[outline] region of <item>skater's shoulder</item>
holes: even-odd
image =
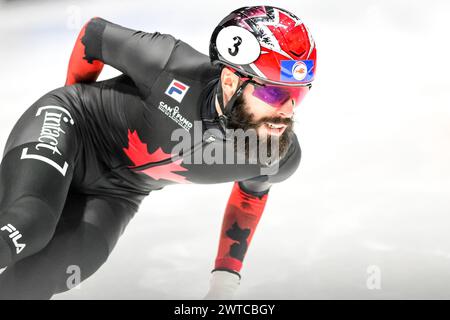
[[[166,67],[166,72],[182,76],[193,81],[208,82],[212,79],[217,78],[220,74],[220,68],[211,63],[209,55],[203,53],[192,46],[188,43],[178,39]]]

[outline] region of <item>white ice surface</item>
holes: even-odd
[[[424,1],[293,0],[289,1],[265,1],[291,10],[303,18],[313,33],[318,49],[318,68],[315,86],[296,114],[296,130],[304,153],[299,170],[287,181],[272,188],[267,206],[246,258],[238,299],[378,298],[450,298],[450,46],[448,41],[450,4],[445,1]],[[100,16],[129,28],[170,33],[206,53],[211,30],[224,15],[242,5],[262,3],[258,1],[178,1],[105,1],[51,1],[0,4],[0,150],[17,119],[34,101],[45,93],[64,84],[68,59],[80,26],[92,16]],[[189,299],[201,298],[207,291],[209,276],[216,252],[221,221],[231,184],[214,185],[178,185],[150,194],[127,229],[106,264],[79,289],[55,296],[56,299]],[[367,267],[377,265],[381,271],[381,290],[367,290]],[[106,69],[102,78],[115,76],[118,71]]]

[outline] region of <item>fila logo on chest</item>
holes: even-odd
[[[172,81],[165,92],[165,94],[172,98],[178,102],[181,103],[187,92],[189,90],[189,86],[175,79],[172,80]]]

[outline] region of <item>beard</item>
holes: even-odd
[[[280,161],[287,153],[294,134],[293,127],[293,121],[291,118],[275,117],[266,117],[262,118],[257,121],[254,120],[254,115],[249,111],[242,95],[236,99],[234,107],[230,115],[227,128],[232,129],[230,134],[233,139],[234,149],[235,153],[239,155],[239,152],[243,150],[245,159],[251,163],[266,164],[271,164]],[[256,130],[260,127],[266,124],[267,121],[276,124],[283,124],[287,126],[282,135],[278,136],[267,134],[261,136],[257,134]],[[244,147],[241,140],[235,138],[236,133],[240,129],[247,133],[252,131],[256,139],[244,138]]]

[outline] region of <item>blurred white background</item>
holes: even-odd
[[[300,168],[289,180],[272,188],[267,206],[246,258],[238,299],[301,299],[450,298],[450,85],[449,2],[442,0],[419,1],[415,0],[287,0],[264,2],[293,11],[309,26],[318,47],[318,68],[314,88],[296,113],[296,129],[303,152]],[[67,63],[77,35],[83,24],[91,17],[98,16],[130,28],[169,33],[207,54],[210,34],[217,23],[232,10],[245,5],[259,5],[262,1],[133,1],[92,0],[88,1],[0,1],[0,150],[17,119],[35,100],[50,90],[64,85]],[[60,299],[197,299],[205,295],[216,252],[222,216],[232,185],[178,185],[150,194],[122,237],[107,263],[78,289],[54,297]],[[369,266],[376,266],[381,272],[381,289],[369,291],[367,284]],[[101,76],[103,80],[119,73],[108,67]]]

